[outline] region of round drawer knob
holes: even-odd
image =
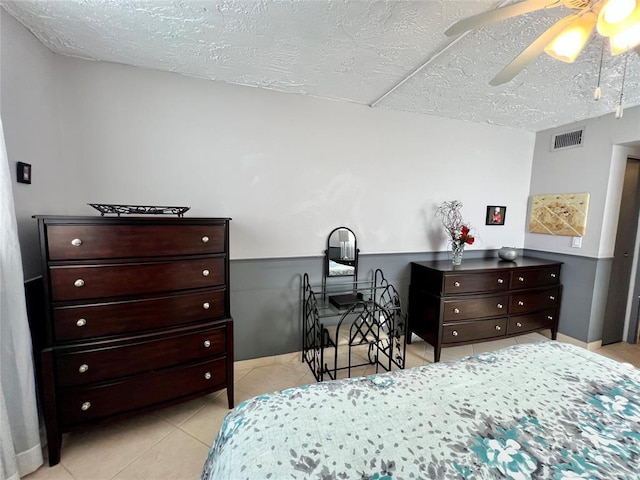
[[[553,320],[553,316],[549,315],[547,317],[548,320]]]
[[[498,303],[497,306],[498,309],[503,309],[503,305],[500,303]]]
[[[201,240],[202,240],[203,243],[207,243],[209,241],[209,237],[207,236],[203,236]]]
[[[459,314],[460,312],[461,311],[457,308],[454,308],[453,311],[455,314]]]
[[[520,306],[524,306],[524,302],[522,301],[518,301],[518,305]]]
[[[555,296],[552,295],[548,298],[553,301],[555,300]]]
[[[85,320],[87,319],[81,318],[77,320],[76,324],[78,327],[82,327],[86,325],[87,321]]]
[[[211,344],[210,340],[205,340],[203,343],[204,347],[208,348],[209,346],[210,348]]]
[[[202,275],[206,277],[207,276],[209,276],[210,272],[210,271],[206,269],[202,271]]]
[[[81,406],[81,410],[85,411],[89,409],[91,406],[91,402],[87,401],[88,402],[84,402]]]
[[[497,281],[498,284],[503,284],[504,282],[505,281],[501,278],[498,278]]]
[[[85,283],[83,279],[77,279],[76,281],[75,279],[74,286],[76,287],[80,287],[84,286]]]
[[[495,328],[495,330],[499,331],[501,330],[501,326],[500,325],[496,325]]]
[[[518,281],[523,282],[524,282],[524,277],[518,277]]]
[[[81,373],[85,373],[89,368],[87,364],[82,364],[79,368],[79,372]]]
[[[453,332],[452,330],[452,335],[454,336],[458,336],[458,332],[454,330]]]
[[[210,372],[206,372],[204,375],[204,377],[206,380],[210,380],[212,377],[211,373]]]
[[[208,302],[204,302],[202,306],[204,308],[202,309],[208,310],[210,307],[210,303]]]
[[[76,238],[71,241],[71,245],[75,247],[78,247],[82,245],[82,240],[78,238]]]
[[[551,273],[551,278],[556,278],[556,274],[555,273]]]
[[[517,327],[520,327],[518,328],[522,327],[522,324],[520,322],[518,322],[516,323]]]
[[[460,287],[460,282],[456,281],[455,283],[454,281],[454,286],[456,287]]]

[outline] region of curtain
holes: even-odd
[[[12,191],[12,186],[1,118],[0,121],[0,480],[15,480],[34,471],[43,463],[36,400],[31,340],[26,310],[23,272]]]

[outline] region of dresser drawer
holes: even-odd
[[[446,275],[444,278],[444,294],[458,294],[467,293],[486,292],[503,291],[508,289],[509,281],[508,272],[486,272],[482,273],[471,273]]]
[[[225,283],[225,257],[214,257],[212,258],[179,261],[127,264],[108,264],[102,265],[51,267],[50,272],[51,289],[53,302],[120,296],[217,286]]]
[[[548,309],[545,310],[529,314],[515,316],[509,318],[508,333],[510,335],[552,327],[557,321],[557,309]]]
[[[132,377],[119,381],[92,387],[65,388],[58,391],[58,412],[62,426],[67,427],[102,418],[154,405],[200,392],[211,391],[226,384],[226,358],[178,366],[177,367]]]
[[[119,344],[114,341],[100,343],[100,347],[66,353],[55,353],[56,371],[59,385],[66,386],[93,383],[165,368],[178,363],[193,361],[203,358],[219,356],[227,352],[226,337],[226,323],[206,330],[186,333],[154,340],[138,341],[133,340],[126,344]]]
[[[554,308],[559,305],[560,291],[560,286],[546,289],[512,294],[510,301],[510,314],[516,314],[527,313],[543,309]]]
[[[507,314],[509,298],[508,295],[500,295],[496,296],[487,296],[447,300],[444,301],[443,315],[443,322],[456,321],[477,318],[495,317]]]
[[[466,342],[504,336],[507,331],[507,317],[493,319],[479,320],[470,322],[453,324],[443,326],[442,343],[447,344],[462,342]]]
[[[223,289],[200,291],[192,293],[127,301],[93,304],[77,305],[53,308],[53,328],[56,341],[67,341],[121,334],[176,326],[209,319],[221,318],[227,316],[225,300],[227,290]]]
[[[536,269],[528,269],[516,270],[511,273],[510,286],[511,289],[531,288],[544,286],[555,285],[559,284],[560,272],[560,265]]]
[[[73,260],[162,256],[223,253],[225,246],[225,225],[219,225],[48,225],[47,230],[49,260]]]

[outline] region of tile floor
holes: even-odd
[[[53,467],[44,466],[26,478],[30,480],[53,480],[198,479],[204,461],[221,423],[228,410],[225,390],[198,399],[148,414],[99,426],[88,430],[64,434],[61,463]],[[235,364],[235,404],[259,394],[316,382],[308,367],[300,361],[298,353],[239,362]],[[546,340],[542,334],[531,334],[514,338],[442,349],[441,361],[453,360],[469,355],[493,350],[516,344]],[[631,363],[640,369],[640,346],[621,343],[601,348],[595,351],[620,361]],[[434,348],[422,341],[414,341],[407,349],[407,368],[432,362]],[[374,373],[372,367],[361,367],[351,375]]]

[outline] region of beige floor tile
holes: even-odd
[[[448,361],[457,360],[474,354],[473,349],[473,345],[465,345],[461,346],[447,347],[441,349],[441,356],[440,361]]]
[[[515,338],[505,338],[502,339],[484,342],[476,343],[472,345],[474,354],[489,352],[499,350],[510,346],[517,345]]]
[[[625,343],[627,342],[620,342],[615,344],[608,345],[592,351],[594,352],[624,363],[628,363],[635,366],[636,368],[640,368],[640,345]]]
[[[278,355],[274,356],[274,363],[301,363],[302,354],[299,350],[298,352],[293,352],[286,354]]]
[[[243,369],[251,369],[265,366],[269,366],[275,364],[273,355],[266,357],[260,357],[258,358],[234,362],[234,368]]]
[[[236,383],[243,378],[254,369],[252,368],[239,368],[236,366],[234,366],[234,383]]]
[[[306,371],[300,371],[285,364],[281,364],[255,368],[239,381],[234,387],[253,396],[265,393],[276,391],[296,385],[301,378],[306,375]]]
[[[312,372],[307,368],[308,372],[304,376],[300,378],[296,384],[291,386],[298,386],[309,385],[317,382]]]
[[[129,480],[142,479],[147,480],[151,479],[158,480],[196,480],[200,478],[201,471],[209,450],[207,446],[179,429],[177,429],[157,443],[131,464],[118,473],[114,480]]]
[[[433,363],[429,360],[417,357],[407,356],[406,360],[405,361],[405,369],[407,369],[424,366]]]
[[[433,361],[433,351],[427,352],[427,344],[421,341],[419,342],[415,342],[410,345],[408,345],[405,354],[405,368],[410,368],[424,365]]]
[[[201,397],[169,407],[155,411],[156,414],[176,426],[178,426],[184,422],[207,404],[207,396]],[[226,390],[224,390],[225,396],[226,399]],[[220,392],[216,392],[216,394],[220,394]]]
[[[246,392],[235,387],[234,392],[234,399],[235,401],[234,406],[238,405],[242,402],[254,397],[257,395],[247,392]]]
[[[543,335],[539,333],[529,333],[531,334],[520,335],[522,336],[513,337],[515,341],[519,344],[536,343],[544,341],[549,341],[550,337]]]
[[[307,373],[305,372],[310,371],[308,364],[306,362],[302,362],[299,357],[293,362],[287,362],[277,363],[276,361],[276,365],[284,365],[287,367],[295,370],[302,373]]]
[[[364,366],[354,367],[349,371],[348,369],[336,371],[336,375],[337,379],[353,378],[368,375],[371,371],[369,367],[376,368],[370,365],[366,365]]]
[[[213,443],[223,420],[230,411],[226,407],[226,405],[220,405],[210,404],[203,408],[180,427],[185,432],[194,437],[210,447]]]
[[[152,446],[166,436],[174,429],[173,425],[155,414],[147,414],[93,427],[81,432],[73,432],[67,436],[62,451],[61,462],[68,471],[78,480],[91,479],[99,480],[111,478],[125,466],[129,464],[141,455]]]
[[[423,355],[425,351],[427,344],[426,342],[422,341],[415,341],[410,344],[407,344],[406,349],[407,353],[411,353],[419,355]]]
[[[66,469],[62,464],[58,464],[52,467],[48,467],[48,460],[46,460],[43,466],[34,472],[22,478],[24,479],[31,480],[74,480],[74,478]]]

